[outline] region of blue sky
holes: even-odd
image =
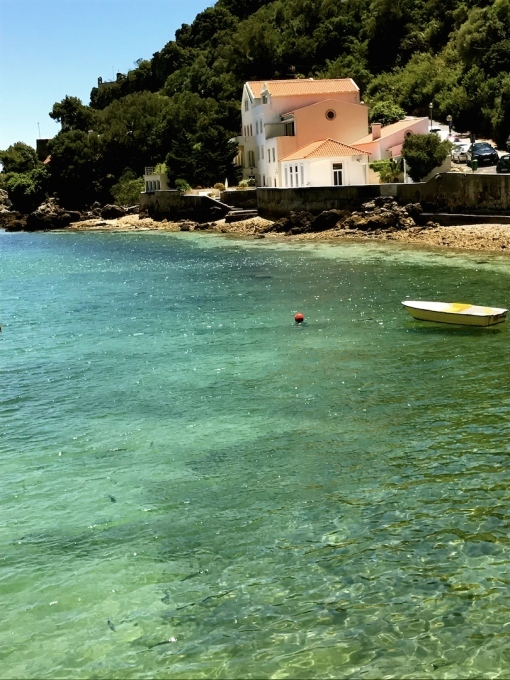
[[[84,104],[89,104],[90,90],[97,85],[98,76],[111,81],[117,71],[126,72],[135,67],[134,63],[138,58],[149,59],[169,41],[175,38],[175,30],[185,23],[191,23],[197,14],[216,2],[207,0],[0,0],[0,150],[20,140],[35,147],[37,137],[53,137],[61,127],[48,116],[54,103],[60,101],[67,95],[80,98]]]

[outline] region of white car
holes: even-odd
[[[467,163],[468,159],[468,151],[471,143],[457,142],[452,150],[451,155],[452,162],[457,163]]]

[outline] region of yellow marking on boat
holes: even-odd
[[[442,311],[446,312],[447,313],[460,313],[472,307],[473,305],[469,303],[452,303],[447,307],[445,307]]]

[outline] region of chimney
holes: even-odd
[[[372,138],[374,141],[380,138],[381,136],[381,130],[382,124],[380,123],[372,123]]]

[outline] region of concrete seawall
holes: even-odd
[[[192,219],[201,222],[211,221],[223,218],[229,211],[229,205],[241,208],[257,208],[260,216],[275,219],[286,216],[292,211],[304,211],[316,214],[333,209],[353,211],[360,209],[362,204],[381,196],[391,196],[401,205],[419,202],[427,213],[438,213],[484,215],[510,214],[510,175],[466,173],[445,173],[436,175],[426,183],[366,185],[329,187],[273,188],[259,188],[253,190],[221,192],[222,202],[207,196],[183,195],[174,190],[157,191],[150,193],[142,193],[140,197],[140,210],[155,219],[167,219],[171,220]]]
[[[140,211],[155,219],[165,219],[176,221],[183,219],[190,219],[199,222],[206,222],[221,219],[229,212],[229,206],[208,196],[198,195],[183,195],[175,190],[161,190],[152,192],[140,194]]]
[[[510,175],[458,173],[446,173],[437,175],[425,183],[368,185],[332,187],[306,187],[291,189],[257,188],[257,202],[259,214],[264,217],[275,219],[287,215],[292,211],[302,210],[315,214],[332,209],[359,210],[362,204],[379,196],[392,196],[401,205],[420,202],[427,212],[483,214],[501,214],[510,213]]]

